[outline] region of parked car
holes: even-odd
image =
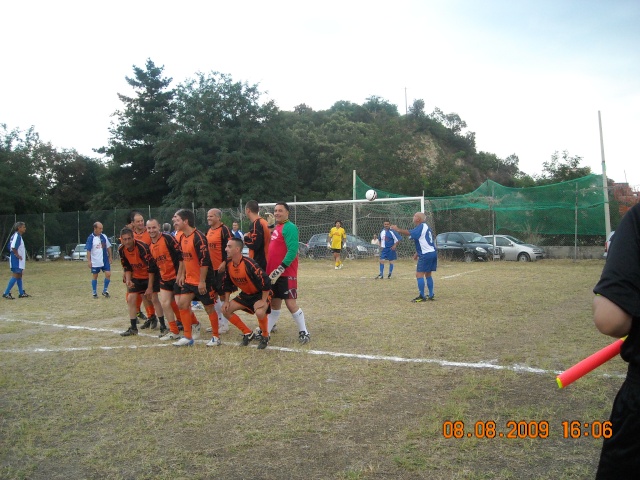
[[[603,258],[607,259],[607,255],[611,245],[615,231],[611,231],[605,243]]]
[[[357,236],[347,234],[346,247],[343,251],[347,258],[351,259],[377,256],[380,252],[379,246],[372,244]],[[307,249],[307,255],[311,258],[327,258],[333,256],[329,247],[328,234],[314,234],[306,245]]]
[[[73,260],[80,260],[85,261],[87,256],[86,245],[84,244],[77,244],[75,248],[71,251],[72,255],[71,255]]]
[[[43,250],[42,246],[35,257],[36,261],[42,260],[44,257],[44,252],[46,252],[46,260],[60,260],[64,259],[64,255],[62,254],[62,250],[60,246],[46,246]]]
[[[503,258],[503,253],[499,247],[496,247],[495,254],[493,245],[488,243],[486,239],[480,234],[473,232],[448,232],[437,235],[436,240],[436,244],[439,258],[455,260],[463,260],[468,262],[477,261],[485,261],[494,258]]]
[[[495,235],[495,243],[495,244],[503,250],[505,260],[519,261],[524,262],[536,261],[545,258],[545,251],[541,247],[531,244],[529,244],[510,235]],[[494,236],[490,235],[485,235],[484,237],[487,241],[489,243],[493,245],[494,241]]]

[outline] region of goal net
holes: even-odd
[[[337,221],[341,221],[346,233],[370,244],[374,234],[379,236],[386,220],[404,229],[413,229],[413,214],[424,210],[427,216],[427,222],[431,228],[435,230],[433,223],[433,214],[425,203],[423,197],[380,198],[374,201],[360,200],[348,200],[317,202],[287,202],[290,208],[289,219],[295,223],[299,230],[300,242],[307,244],[314,235],[321,234],[327,234]],[[414,243],[404,236],[404,241],[399,242],[398,253],[400,257],[412,256],[415,251]],[[274,203],[260,204],[260,214],[264,217],[268,212],[273,214]]]

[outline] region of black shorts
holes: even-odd
[[[238,295],[231,299],[230,301],[235,302],[242,306],[241,310],[242,310],[250,314],[255,314],[254,308],[254,304],[258,301],[262,299],[262,293],[260,293],[249,295],[241,291]],[[267,314],[271,312],[270,301],[271,303],[272,294],[270,291],[267,301],[268,304],[266,312]]]
[[[175,277],[173,280],[163,281],[165,280],[160,280],[160,288],[161,290],[170,291],[175,293],[176,281]]]
[[[144,294],[148,287],[148,279],[140,279],[132,278],[133,287],[128,287],[127,289],[128,293],[133,293]],[[153,287],[153,292],[157,294],[160,290],[160,282],[159,277],[155,276]]]
[[[640,413],[638,409],[640,402],[640,378],[632,376],[629,372],[614,401],[610,418],[612,425],[612,436],[604,440],[597,472],[596,479],[618,479],[637,478],[640,467],[640,443],[638,439],[640,432]]]
[[[297,299],[297,277],[286,276],[282,275],[272,286],[273,298],[286,299]]]
[[[194,300],[200,301],[204,305],[211,305],[215,304],[216,299],[217,295],[212,285],[207,282],[206,287],[207,292],[204,294],[200,294],[198,290],[198,286],[185,283],[179,290],[178,295],[189,294],[194,294]]]
[[[207,284],[212,285],[214,289],[219,296],[223,296],[225,292],[224,291],[222,282],[223,274],[220,274],[218,271],[210,269],[207,274]]]
[[[337,248],[333,248],[330,250],[334,253],[340,254],[341,253],[341,249],[339,248],[335,249]]]

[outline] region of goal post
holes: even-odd
[[[383,228],[383,222],[388,221],[402,228],[409,229],[413,227],[413,215],[417,212],[424,212],[427,216],[427,223],[434,229],[432,212],[425,212],[425,197],[398,197],[396,198],[379,198],[374,201],[362,200],[351,200],[288,202],[290,210],[290,219],[297,225],[300,236],[300,242],[307,243],[312,236],[318,234],[328,234],[337,220],[341,221],[346,232],[370,243],[375,233],[377,236]],[[399,248],[399,256],[411,256],[415,250],[413,244],[405,237]],[[263,217],[267,212],[272,213],[276,203],[260,203],[260,213]]]

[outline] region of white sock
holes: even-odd
[[[229,322],[224,316],[222,312],[222,304],[218,299],[214,305],[215,310],[218,315],[218,319],[219,325],[224,325],[228,326]]]
[[[279,318],[281,311],[282,310],[271,310],[271,313],[268,314],[268,330],[267,335],[269,335],[273,327],[277,322]]]
[[[298,311],[292,314],[292,316],[298,327],[298,332],[303,331],[307,333],[308,333],[305,322],[304,314],[301,308]]]

